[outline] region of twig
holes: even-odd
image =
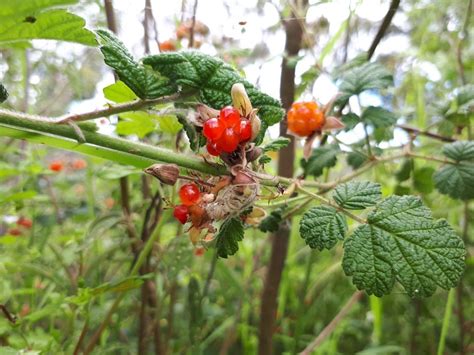
[[[196,15],[198,4],[198,0],[195,0],[193,9],[193,13],[190,31],[189,39],[189,43],[188,48],[193,48],[194,42],[195,27],[196,21]]]
[[[418,135],[422,135],[435,139],[445,142],[454,142],[457,140],[456,139],[449,137],[444,136],[431,132],[424,130],[419,129],[415,127],[413,127],[406,125],[400,124],[395,126],[397,127],[395,128],[399,128],[405,131],[412,133],[416,136]]]
[[[314,349],[315,349],[334,331],[337,326],[357,302],[358,302],[364,293],[360,291],[356,291],[347,302],[340,311],[326,327],[322,331],[300,354],[303,355],[310,355]]]
[[[389,9],[386,14],[378,31],[368,51],[367,57],[369,61],[372,57],[377,47],[384,36],[387,30],[390,25],[395,14],[399,7],[400,0],[392,0],[390,4]]]
[[[0,309],[3,313],[7,320],[13,324],[15,324],[17,319],[17,317],[8,311],[8,310],[5,305],[0,304]]]
[[[89,319],[88,317],[85,321],[84,325],[81,332],[77,343],[74,350],[73,355],[79,355],[83,341],[84,341],[86,335],[89,328]]]

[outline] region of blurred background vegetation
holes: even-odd
[[[97,159],[0,137],[0,302],[19,318],[15,326],[4,316],[0,321],[0,354],[14,354],[19,348],[46,354],[72,354],[82,334],[92,334],[120,294],[126,294],[94,350],[98,354],[136,354],[141,322],[144,316],[150,330],[138,352],[153,353],[156,345],[162,353],[257,354],[261,294],[270,252],[269,235],[249,227],[238,253],[228,259],[216,259],[213,250],[194,249],[185,231],[169,216],[169,202],[175,201],[175,191],[143,176],[140,171]],[[374,57],[394,73],[395,86],[383,95],[371,94],[361,98],[365,106],[376,100],[397,114],[399,122],[450,137],[460,135],[473,116],[457,115],[459,88],[473,83],[474,49],[469,33],[472,28],[472,0],[417,1],[403,0]],[[197,33],[192,47],[220,57],[242,70],[250,81],[277,98],[285,29],[280,18],[288,18],[294,5],[288,1],[206,1],[134,1],[117,0],[113,2],[118,34],[136,55],[190,47],[189,33],[186,29],[194,15],[202,31]],[[73,44],[43,40],[0,47],[0,75],[11,96],[4,106],[35,114],[55,116],[70,112],[82,112],[106,104],[102,89],[114,80],[97,49]],[[328,325],[356,290],[340,267],[342,248],[319,252],[308,248],[299,236],[296,216],[292,225],[289,249],[280,287],[273,351],[278,354],[300,352]],[[314,353],[321,354],[434,354],[438,346],[448,292],[440,290],[430,299],[410,299],[400,287],[393,294],[381,298],[363,296]],[[301,14],[305,24],[303,46],[297,57],[290,58],[296,66],[297,99],[318,99],[325,104],[337,89],[329,73],[368,49],[389,6],[389,1],[362,0],[354,1],[311,1]],[[437,164],[418,161],[402,168],[397,164],[380,165],[366,173],[365,178],[382,183],[384,194],[416,194],[432,209],[435,217],[446,217],[460,234],[466,231],[468,250],[472,250],[473,207],[437,193],[430,179]],[[466,272],[455,301],[446,339],[446,354],[473,353],[473,259],[468,255]],[[142,233],[143,220],[150,222],[150,211],[159,219],[160,236],[141,278],[127,278],[135,256],[129,230]],[[184,151],[188,149],[183,135],[155,120],[149,131],[144,133],[139,127],[123,128],[119,132],[129,138]],[[88,28],[108,27],[103,1],[84,0],[70,9],[86,19]],[[410,134],[398,129],[380,142],[381,149],[392,149],[408,142]],[[100,132],[117,135],[117,117],[98,121]],[[441,142],[421,137],[425,154],[439,153]],[[357,129],[336,136],[347,144],[357,144],[362,137]],[[323,181],[351,170],[343,163],[324,171]],[[267,171],[275,173],[276,154]],[[143,291],[144,278],[153,290]],[[279,135],[273,128],[268,136]],[[300,145],[296,156],[302,156]]]

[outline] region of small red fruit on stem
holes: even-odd
[[[181,205],[179,205],[174,208],[173,215],[181,224],[185,224],[186,223],[189,216],[189,214],[187,206]]]
[[[59,172],[63,170],[64,166],[62,161],[58,160],[54,160],[56,161],[52,161],[49,165],[49,169],[55,172]]]
[[[182,186],[179,191],[179,194],[182,204],[186,206],[190,206],[199,202],[200,198],[200,193],[199,189],[197,185],[193,183],[189,183]]]
[[[7,231],[7,234],[14,236],[18,236],[22,235],[22,233],[20,229],[16,228],[12,228]]]
[[[222,135],[225,129],[225,126],[222,121],[221,121],[217,118],[211,118],[204,123],[203,128],[203,135],[207,138],[212,141],[219,139]]]
[[[16,223],[18,224],[16,225],[22,226],[29,229],[30,228],[32,227],[33,223],[31,219],[24,217],[20,217]]]

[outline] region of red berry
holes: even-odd
[[[187,206],[183,205],[179,205],[174,208],[173,215],[181,224],[185,224],[189,216],[189,214]]]
[[[20,217],[16,223],[18,224],[16,225],[22,226],[26,228],[31,228],[33,224],[33,222],[29,219],[24,217]]]
[[[237,147],[239,143],[239,138],[232,128],[227,128],[224,132],[220,139],[215,143],[217,143],[217,147],[218,149],[227,153],[231,153],[236,150]]]
[[[62,161],[57,160],[52,162],[51,162],[49,166],[49,169],[56,172],[59,172],[64,169],[62,168],[64,167]]]
[[[75,159],[72,163],[72,167],[73,169],[78,170],[85,169],[87,166],[87,162],[85,160],[81,159]]]
[[[230,106],[228,106],[221,109],[220,114],[220,120],[224,123],[226,127],[230,128],[234,128],[240,124],[240,114],[238,110]]]
[[[224,131],[225,127],[224,123],[217,118],[211,118],[204,123],[203,130],[203,135],[210,140],[214,141],[220,138],[220,137]]]
[[[243,142],[249,140],[251,137],[251,126],[250,121],[249,121],[245,119],[240,122],[240,142]]]
[[[208,153],[214,156],[219,156],[220,154],[220,152],[217,147],[217,144],[213,142],[209,141],[206,146]]]
[[[194,250],[194,255],[196,256],[200,256],[204,255],[205,251],[206,250],[202,247],[199,247]]]
[[[12,228],[7,231],[7,234],[14,236],[18,236],[22,235],[22,233],[20,229],[16,228]]]
[[[200,198],[200,193],[199,189],[197,185],[193,183],[189,183],[182,186],[179,191],[179,194],[182,204],[186,206],[190,206],[199,202]]]

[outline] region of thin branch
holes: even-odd
[[[426,130],[422,130],[415,127],[413,127],[406,125],[400,124],[395,126],[397,127],[395,128],[399,128],[407,132],[414,134],[415,136],[420,135],[426,136],[431,138],[445,142],[454,142],[457,140],[456,139],[449,137],[443,136]]]
[[[363,295],[363,292],[359,291],[356,291],[347,302],[340,311],[334,318],[323,330],[299,355],[310,355],[314,349],[321,345],[326,338],[335,330],[338,325],[344,318],[349,312],[352,308],[360,299]]]
[[[4,315],[10,323],[15,324],[17,319],[17,317],[11,313],[9,311],[4,304],[0,304],[0,309],[3,313]]]
[[[377,47],[381,41],[390,25],[395,14],[399,7],[400,0],[392,0],[390,4],[388,12],[386,14],[378,31],[368,51],[367,57],[369,61],[372,57]]]
[[[194,43],[194,39],[196,20],[196,15],[198,4],[198,0],[195,0],[193,9],[193,13],[190,31],[189,39],[189,43],[188,48],[193,48]]]

